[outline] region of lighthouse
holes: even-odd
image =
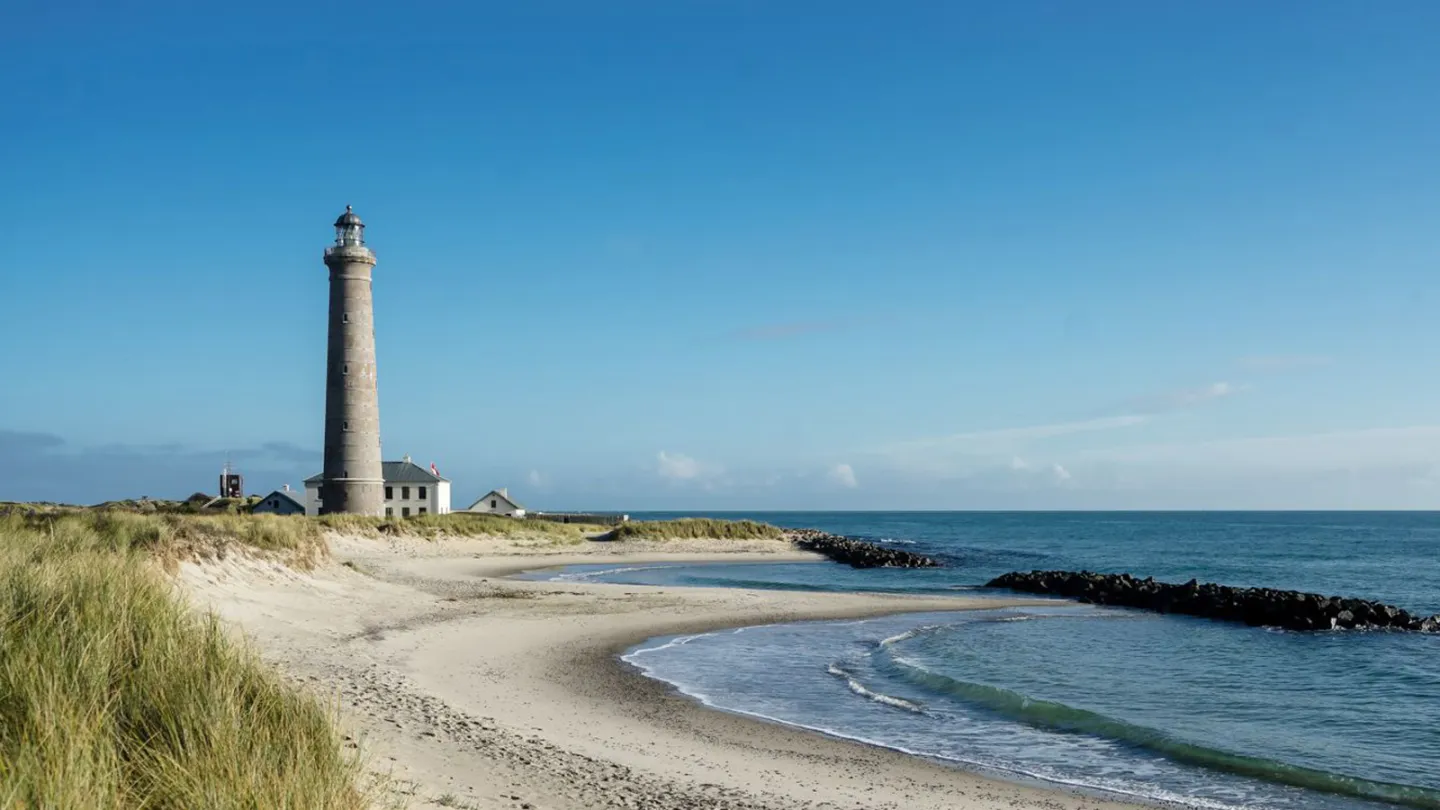
[[[344,513],[380,516],[384,513],[384,485],[381,456],[372,283],[372,273],[377,258],[364,241],[364,224],[349,205],[334,224],[336,242],[324,250],[324,262],[329,270],[329,319],[326,382],[323,471],[318,493],[320,514]]]

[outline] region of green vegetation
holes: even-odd
[[[115,509],[83,509],[52,512],[16,513],[0,517],[0,524],[8,531],[28,530],[52,537],[51,545],[57,553],[73,551],[145,552],[169,566],[182,559],[219,557],[238,549],[275,553],[296,567],[309,568],[326,556],[327,548],[319,525],[307,520],[270,515],[194,515],[133,512]]]
[[[407,534],[432,539],[443,537],[508,537],[525,536],[551,543],[577,544],[603,531],[603,527],[580,524],[564,524],[547,521],[519,519],[498,515],[462,512],[454,512],[443,515],[420,515],[402,518],[379,518],[354,515],[326,515],[308,519],[329,530],[366,535],[398,535]]]
[[[313,560],[320,552],[318,532],[309,522],[266,517],[210,518],[94,512],[0,516],[0,807],[117,810],[181,810],[185,808],[309,808],[343,810],[365,807],[367,798],[355,789],[360,766],[345,754],[328,709],[287,685],[227,635],[214,617],[195,615],[179,600],[151,556],[169,559],[202,546],[221,549],[242,544]]]
[[[634,521],[611,527],[463,512],[395,517],[372,517],[346,514],[311,517],[248,514],[249,501],[213,501],[204,509],[197,495],[186,501],[131,500],[110,502],[94,507],[0,503],[0,516],[19,514],[35,522],[65,518],[86,521],[124,545],[164,552],[165,557],[212,556],[222,552],[227,540],[270,551],[290,552],[305,566],[324,556],[326,530],[364,536],[413,536],[426,539],[474,537],[498,537],[526,539],[549,544],[578,544],[589,538],[615,541],[713,538],[724,539],[781,539],[782,529],[760,522],[691,518],[662,521]]]
[[[109,501],[89,507],[69,504],[38,502],[32,503],[0,502],[0,515],[19,512],[24,514],[70,512],[101,510],[123,511],[148,514],[247,514],[262,498],[258,494],[241,498],[218,498],[202,493],[196,493],[183,501],[144,498]]]
[[[642,540],[660,541],[678,539],[710,538],[727,539],[781,539],[784,533],[779,527],[750,520],[732,521],[703,518],[685,518],[676,520],[660,521],[630,522],[619,525],[599,539],[611,541]]]

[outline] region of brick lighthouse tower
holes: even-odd
[[[335,244],[324,251],[324,261],[330,272],[329,318],[324,441],[324,463],[319,493],[321,514],[346,513],[380,516],[384,510],[371,272],[377,260],[364,241],[364,225],[349,205],[335,223]]]

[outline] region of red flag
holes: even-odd
[[[438,471],[434,462],[432,462],[430,466],[431,471],[434,476],[439,477]]]

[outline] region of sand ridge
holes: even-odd
[[[991,780],[894,752],[706,709],[618,661],[618,652],[649,637],[779,621],[861,617],[908,611],[970,609],[1028,603],[1023,601],[520,581],[502,578],[518,570],[577,563],[643,563],[659,561],[816,559],[773,540],[747,544],[699,541],[529,549],[504,541],[417,542],[340,537],[332,543],[335,559],[307,575],[244,557],[184,566],[180,578],[198,606],[212,609],[252,639],[264,657],[295,679],[338,701],[346,724],[377,770],[388,773],[411,807],[530,808],[722,808],[1042,808],[1069,810],[1110,804],[1090,797]]]

